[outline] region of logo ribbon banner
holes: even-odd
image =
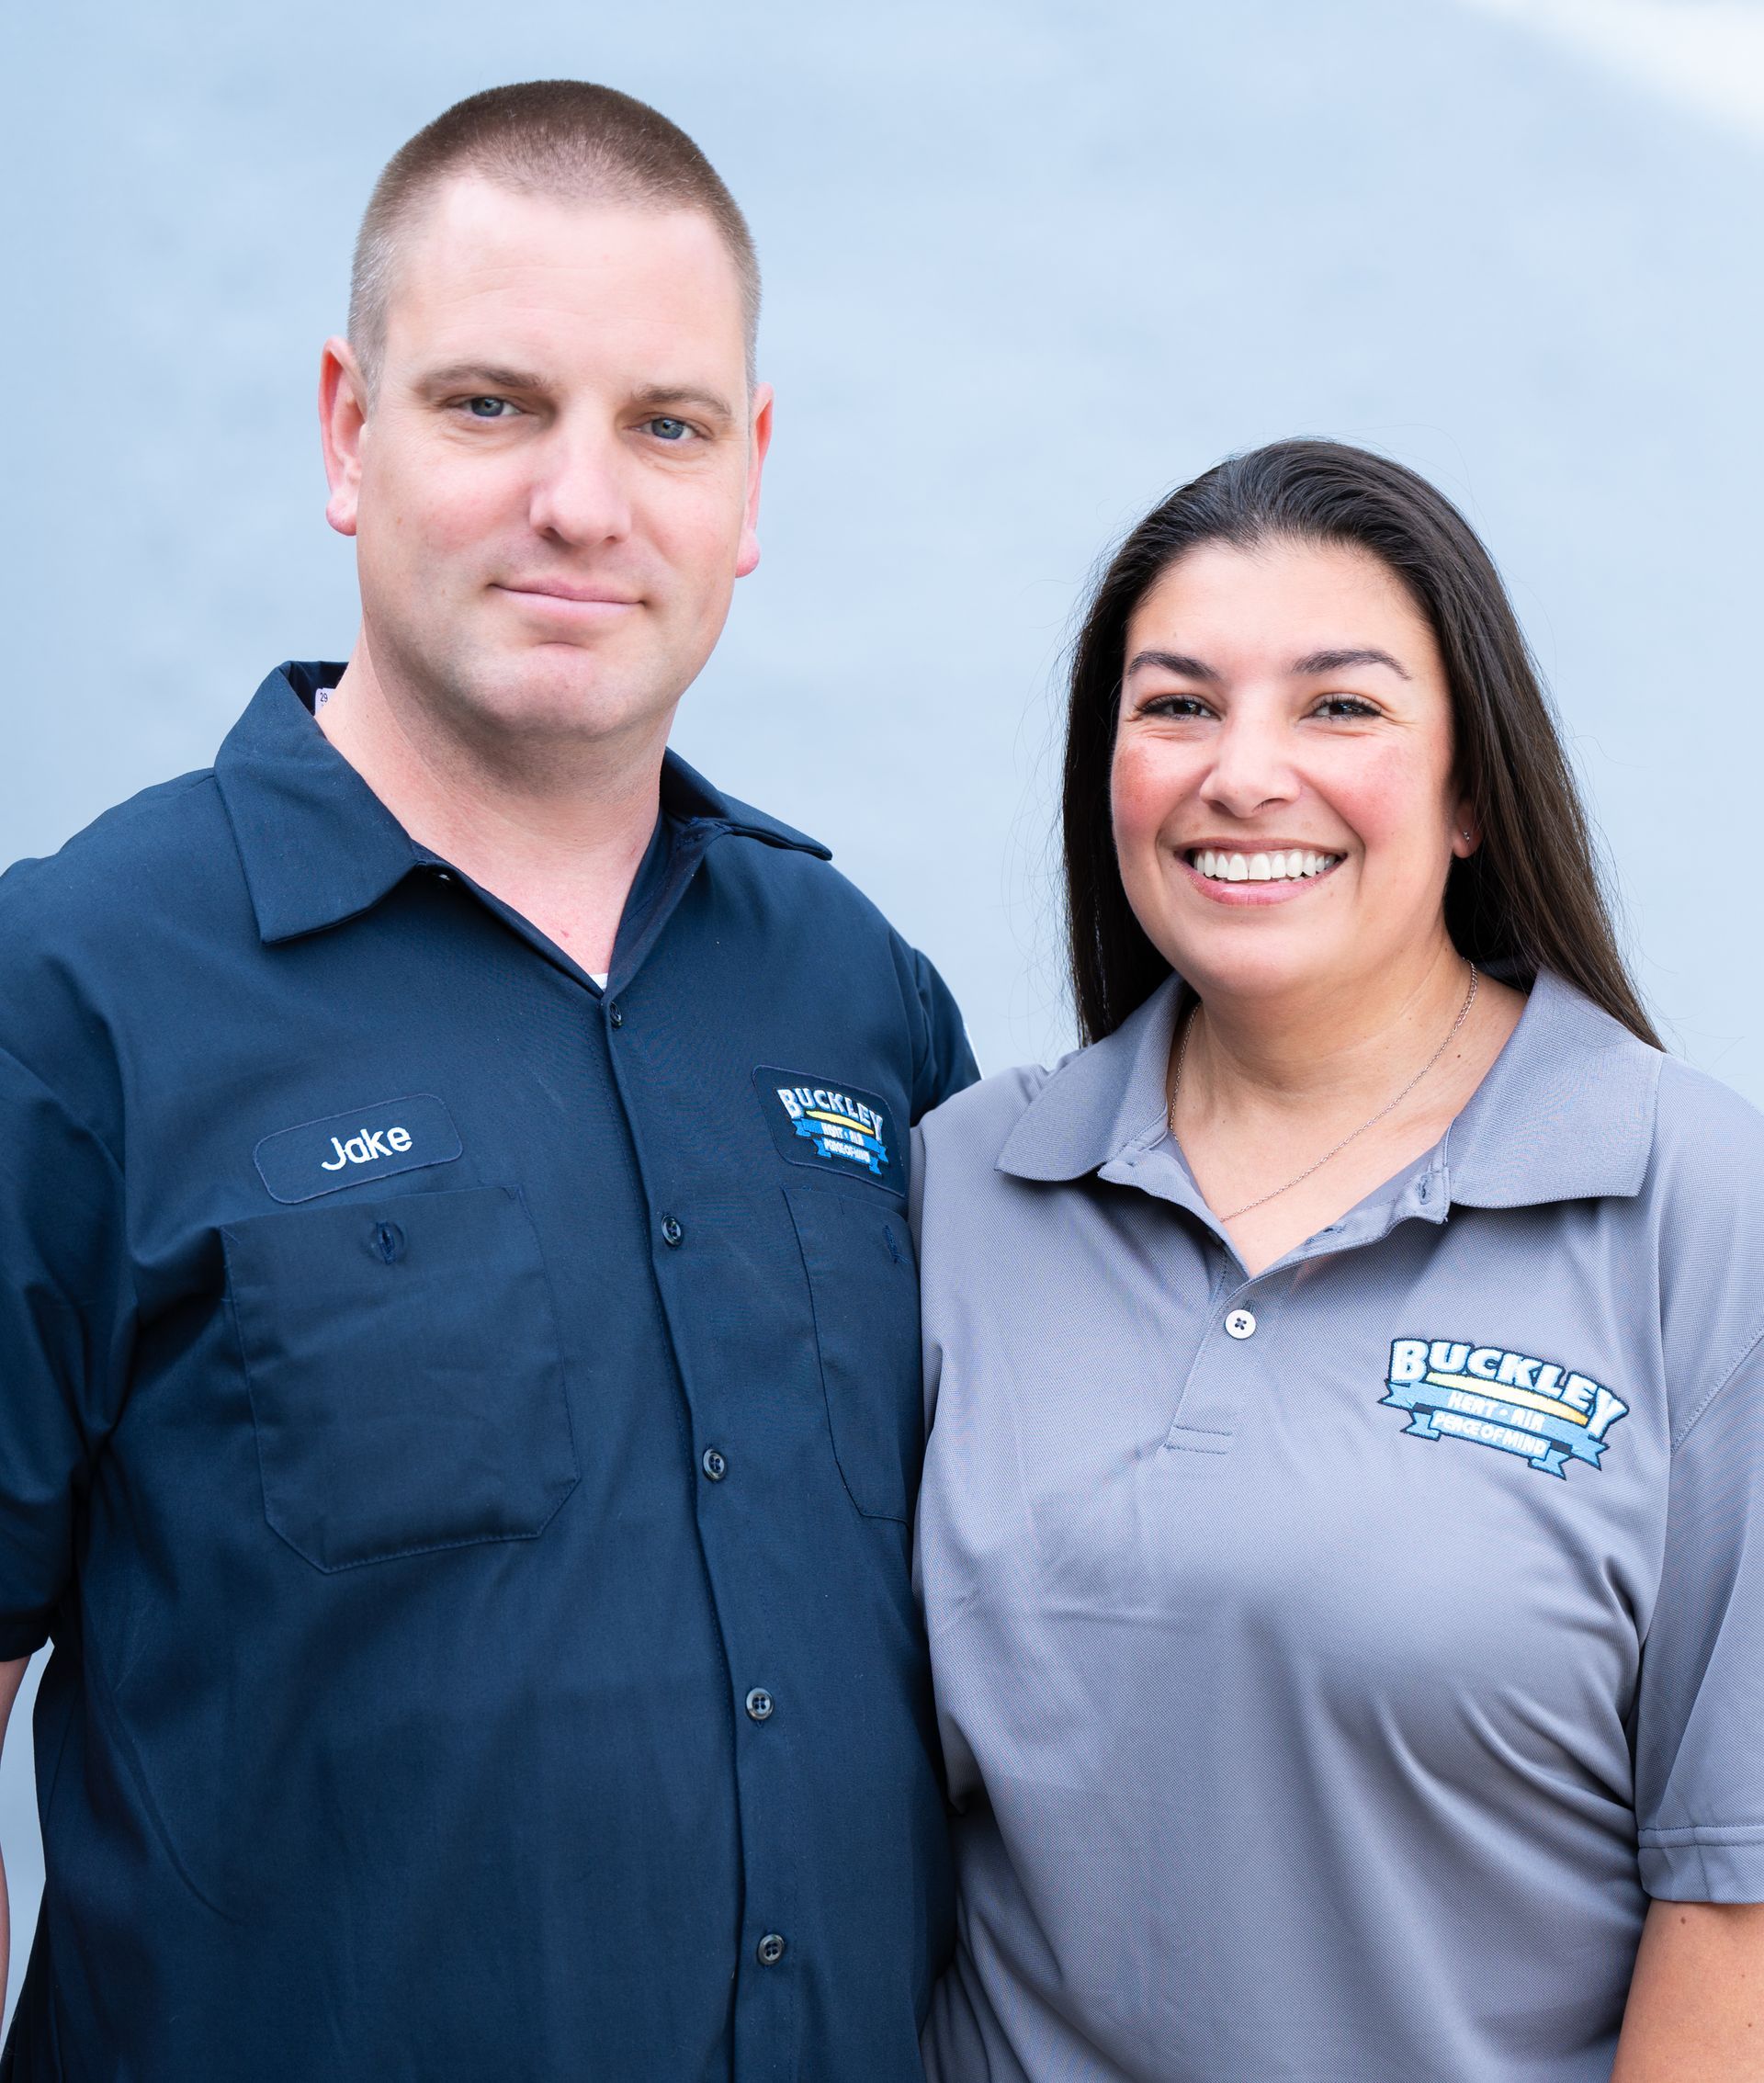
[[[1600,1468],[1610,1427],[1629,1412],[1627,1404],[1593,1378],[1526,1354],[1459,1341],[1399,1339],[1393,1342],[1383,1405],[1408,1412],[1405,1434],[1429,1440],[1456,1438],[1522,1458],[1540,1472],[1564,1479],[1570,1458]]]

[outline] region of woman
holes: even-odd
[[[1462,517],[1407,470],[1349,447],[1295,441],[1229,462],[1172,496],[1133,532],[1101,581],[1074,654],[1064,809],[1073,973],[1087,1047],[1057,1067],[993,1077],[928,1119],[916,1173],[932,1432],[920,1512],[921,1566],[957,1838],[961,1940],[925,2034],[933,2082],[1585,2083],[1732,2083],[1763,2075],[1764,1684],[1764,1122],[1724,1088],[1662,1056],[1617,950],[1574,786],[1498,578]]]

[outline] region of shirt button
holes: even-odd
[[[1230,1337],[1239,1341],[1248,1340],[1256,1332],[1257,1319],[1250,1310],[1238,1308],[1230,1312],[1224,1319],[1224,1327]]]
[[[756,1948],[757,1958],[762,1964],[769,1966],[778,1964],[784,1956],[786,1950],[786,1941],[780,1934],[769,1933],[762,1937]]]
[[[621,1028],[624,1023],[624,1017],[621,1010],[616,1001],[608,1004],[607,1013],[609,1024],[614,1029]]]
[[[750,1717],[756,1722],[763,1722],[770,1718],[775,1709],[775,1702],[769,1692],[761,1688],[754,1688],[745,1696],[745,1709]]]
[[[705,1477],[713,1482],[721,1482],[727,1474],[727,1462],[723,1454],[713,1446],[705,1450],[701,1459],[701,1465]]]
[[[684,1240],[684,1228],[676,1217],[670,1214],[663,1217],[661,1226],[661,1232],[665,1243],[671,1247],[678,1247]]]

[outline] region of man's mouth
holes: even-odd
[[[530,597],[549,599],[567,606],[614,608],[640,606],[640,597],[627,590],[609,584],[585,583],[548,578],[499,582],[499,590]]]
[[[1204,878],[1223,882],[1271,882],[1297,881],[1317,877],[1336,866],[1344,855],[1299,848],[1242,853],[1203,847],[1185,849],[1182,856],[1190,866]]]

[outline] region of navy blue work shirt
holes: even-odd
[[[909,1125],[976,1073],[953,1002],[934,973],[800,834],[722,798],[670,757],[658,830],[627,906],[605,991],[530,925],[412,840],[314,726],[312,696],[340,668],[285,666],[262,685],[211,770],[151,790],[0,882],[0,1658],[53,1641],[34,1724],[48,1882],[6,2073],[151,2083],[605,2079],[916,2079],[918,2032],[951,1941],[950,1872],[926,1664],[908,1555],[922,1445],[915,1259],[904,1214]]]

